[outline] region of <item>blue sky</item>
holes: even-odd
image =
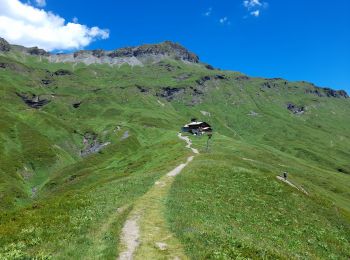
[[[90,49],[98,48],[111,49],[126,46],[160,42],[166,40],[171,40],[180,43],[200,56],[201,60],[220,68],[239,71],[252,76],[273,77],[281,77],[291,80],[306,80],[321,86],[327,86],[338,89],[345,89],[350,93],[350,0],[344,0],[249,0],[245,2],[241,0],[179,0],[175,1],[143,0],[118,1],[104,0],[96,1],[76,0],[72,1],[60,0],[32,0],[31,5],[51,12],[65,19],[65,23],[72,21],[89,27],[96,26],[100,28],[109,30],[109,38],[97,40],[84,47]]]

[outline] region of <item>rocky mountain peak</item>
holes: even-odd
[[[159,61],[165,58],[169,58],[194,63],[199,63],[199,57],[195,54],[191,52],[181,45],[170,41],[165,41],[158,44],[149,44],[133,47],[125,47],[110,51],[106,51],[101,49],[91,50],[82,50],[71,53],[56,54],[47,52],[44,50],[37,47],[31,47],[29,48],[17,45],[11,45],[4,39],[0,37],[0,52],[6,52],[13,50],[18,51],[26,54],[38,56],[45,56],[52,62],[81,62],[87,64],[99,63],[116,64],[118,65],[126,63],[133,65],[141,65],[149,60],[154,61]]]
[[[103,63],[119,65],[126,63],[130,65],[142,65],[146,62],[157,62],[165,58],[169,58],[194,63],[199,63],[199,57],[179,44],[170,41],[166,41],[158,44],[149,44],[133,47],[125,47],[110,51],[106,51],[101,49],[93,50],[81,50],[73,53],[65,54],[51,54],[48,59],[52,62],[81,62],[86,64]]]
[[[199,61],[199,57],[182,46],[180,44],[169,41],[164,42],[159,44],[147,44],[136,47],[131,47],[121,48],[111,52],[107,56],[114,57],[141,57],[149,55],[162,55],[172,57],[176,59],[179,59],[191,62],[198,63]]]
[[[199,62],[198,56],[193,53],[189,51],[178,43],[174,43],[170,41],[166,41],[159,44],[147,44],[135,47],[127,47],[121,48],[111,51],[105,51],[100,49],[89,51],[78,51],[74,53],[74,58],[82,58],[91,55],[97,58],[106,58],[104,59],[113,58],[133,58],[131,57],[140,58],[145,58],[150,57],[154,58],[163,56],[195,63]]]
[[[2,52],[6,52],[10,51],[11,47],[11,45],[4,39],[0,37],[0,51]]]

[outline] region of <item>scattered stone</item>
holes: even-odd
[[[226,76],[222,74],[223,75],[216,75],[215,74],[214,79],[219,80],[227,80],[227,77]]]
[[[211,116],[211,113],[206,111],[200,111],[202,115],[207,116],[211,117],[209,116]]]
[[[7,63],[2,63],[4,62],[0,63],[0,68],[4,69],[9,68],[11,68],[11,64]]]
[[[198,80],[196,80],[196,83],[199,85],[204,85],[205,82],[211,80],[211,77],[209,76],[205,76],[203,77]]]
[[[125,206],[117,208],[116,212],[120,214],[124,212],[125,211],[127,207]]]
[[[161,97],[166,98],[167,101],[171,101],[172,100],[178,95],[184,92],[184,90],[183,88],[169,87],[165,87],[161,89],[161,92],[156,94],[156,96],[160,96]]]
[[[206,69],[211,70],[215,70],[215,69],[212,65],[206,64],[205,67]]]
[[[93,93],[97,93],[102,90],[101,88],[97,88],[92,90]]]
[[[240,81],[246,81],[250,79],[249,77],[244,75],[239,75],[241,76],[237,76],[233,79]]]
[[[195,106],[202,103],[202,99],[198,94],[197,96],[193,96],[191,100],[191,101],[186,103],[187,106]]]
[[[53,84],[53,80],[51,79],[46,78],[41,80],[42,84],[47,85],[51,84],[52,82]]]
[[[179,81],[183,81],[191,77],[193,75],[189,73],[185,73],[174,77],[175,80]]]
[[[305,110],[304,106],[298,106],[292,103],[288,103],[287,105],[287,109],[293,113],[294,114],[300,115],[304,113],[305,111]]]
[[[42,107],[52,101],[49,100],[47,99],[41,99],[40,96],[38,96],[34,94],[30,95],[26,94],[15,93],[17,94],[17,96],[21,97],[24,102],[29,106],[32,108],[38,109]]]
[[[81,101],[79,102],[74,103],[71,105],[75,108],[79,108],[82,103]]]
[[[165,70],[170,71],[168,72],[174,71],[178,69],[181,69],[181,67],[172,65],[173,64],[166,63],[162,61],[158,63],[158,66],[165,69]]]
[[[155,244],[158,249],[162,251],[168,250],[167,249],[168,245],[166,243],[160,242],[156,242]]]
[[[155,184],[156,185],[162,187],[166,186],[166,184],[165,183],[160,181],[156,181]]]
[[[202,95],[205,93],[203,92],[204,88],[202,86],[201,88],[202,90],[199,89],[191,86],[190,89],[192,89],[193,93],[194,96],[198,95]]]
[[[156,101],[162,106],[164,106],[166,105],[159,100]]]
[[[206,82],[212,80],[227,80],[227,77],[225,75],[221,74],[216,74],[218,75],[210,76],[205,76],[201,78],[198,80],[196,80],[196,83],[199,85],[204,85],[205,83]]]
[[[80,156],[84,157],[88,155],[97,153],[110,144],[110,142],[102,143],[97,140],[97,134],[88,132],[84,134],[83,142],[84,146],[84,147],[80,152]]]
[[[149,88],[143,87],[139,85],[136,85],[137,89],[142,93],[148,93],[149,92]]]
[[[276,81],[280,81],[282,79],[276,78],[272,78],[274,79],[268,79],[260,85],[264,88],[277,88],[281,86],[277,83],[276,82]]]
[[[258,116],[259,114],[254,111],[250,111],[250,113],[248,113],[248,116]]]
[[[37,194],[38,188],[36,187],[32,187],[31,192],[31,198],[35,198]]]
[[[121,140],[124,140],[128,138],[129,136],[129,132],[127,129],[127,132],[126,130],[121,138]]]
[[[55,73],[54,71],[54,75],[59,76],[72,75],[73,73],[71,71],[63,69],[61,69],[57,70]]]

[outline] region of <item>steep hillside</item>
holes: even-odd
[[[350,252],[350,100],[346,92],[322,88],[306,82],[292,82],[282,79],[253,78],[237,72],[219,70],[200,62],[198,57],[181,46],[170,42],[111,51],[82,51],[71,54],[51,54],[39,49],[11,45],[1,38],[0,43],[0,240],[0,258],[115,258],[118,253],[119,236],[122,226],[130,211],[158,179],[187,158],[189,152],[175,134],[193,117],[209,122],[214,128],[214,136],[210,143],[210,150],[206,150],[206,137],[191,137],[200,153],[174,182],[166,196],[163,212],[167,225],[181,243],[187,256],[194,259],[211,258],[227,259],[240,257],[255,258],[320,258],[349,259]],[[275,177],[288,170],[290,181],[307,191],[308,195],[280,181]]]

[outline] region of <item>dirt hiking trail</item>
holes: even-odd
[[[288,180],[280,176],[276,176],[277,179],[285,183],[298,190],[302,192],[307,195],[309,195],[309,194],[304,188],[300,187],[297,186]]]
[[[194,155],[188,157],[186,162],[179,165],[155,182],[154,186],[135,203],[134,207],[124,225],[120,239],[120,254],[117,259],[123,260],[142,259],[188,259],[184,253],[181,243],[174,237],[168,227],[164,216],[166,199],[169,191],[174,179],[193,159]],[[192,147],[191,140],[187,137],[183,136],[179,132],[178,137],[186,142],[186,148],[191,149],[194,154],[199,154],[198,150]]]

